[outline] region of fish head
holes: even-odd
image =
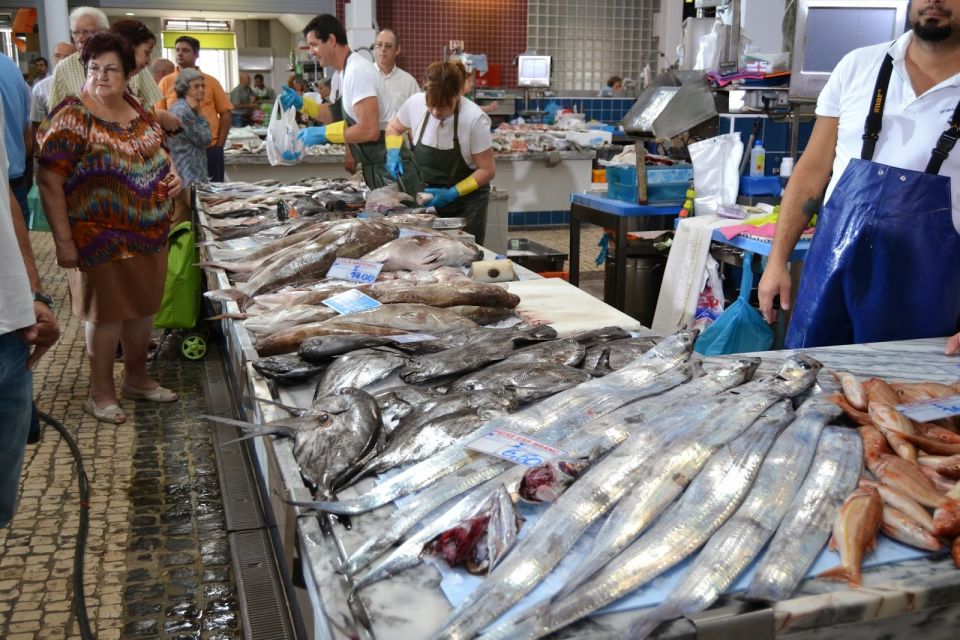
[[[400,376],[403,381],[409,383],[423,382],[443,375],[446,365],[442,360],[435,358],[414,358],[405,364],[401,371]]]
[[[699,334],[699,329],[682,329],[665,338],[652,348],[650,352],[654,357],[658,357],[666,359],[674,359],[686,356],[692,352],[694,344]]]
[[[779,368],[775,377],[785,395],[794,396],[810,387],[816,380],[817,375],[823,364],[811,356],[803,353],[794,353]]]

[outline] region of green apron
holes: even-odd
[[[380,188],[396,182],[401,190],[414,197],[422,190],[422,182],[418,171],[409,148],[405,145],[401,148],[401,156],[405,170],[404,174],[399,181],[394,180],[386,170],[386,157],[385,132],[381,130],[376,141],[361,143],[347,143],[355,160],[360,163],[365,183],[371,189]],[[335,104],[335,108],[340,110],[348,127],[355,125],[356,121],[347,115],[342,103],[343,97],[341,93]]]
[[[459,104],[454,112],[453,127],[453,149],[441,150],[422,143],[425,130],[430,117],[429,111],[425,114],[420,133],[413,151],[413,155],[420,170],[420,174],[426,186],[446,188],[451,187],[472,175],[474,171],[464,162],[458,135]],[[475,236],[477,244],[482,244],[484,239],[490,190],[489,185],[484,185],[475,191],[458,198],[448,205],[438,210],[438,217],[461,217],[466,219],[465,231]]]

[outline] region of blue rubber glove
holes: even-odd
[[[386,168],[391,177],[397,179],[404,174],[404,170],[401,155],[401,149],[387,149],[386,158]]]
[[[279,95],[280,102],[284,110],[288,109],[292,107],[299,111],[303,108],[303,98],[298,93],[288,86],[282,86],[283,92]]]
[[[295,162],[299,160],[301,155],[300,153],[288,150],[282,152],[281,156],[284,161]]]
[[[461,196],[455,187],[449,187],[447,188],[426,188],[425,191],[433,195],[433,199],[427,205],[439,209],[448,205]]]
[[[313,127],[308,127],[299,131],[297,137],[304,145],[308,147],[327,143],[326,128],[325,126],[315,126]]]

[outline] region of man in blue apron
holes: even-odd
[[[813,213],[819,212],[818,224],[804,268],[785,345],[790,348],[949,336],[960,330],[960,186],[952,188],[951,179],[960,179],[960,152],[950,154],[960,134],[960,0],[915,0],[910,6],[910,30],[894,42],[858,49],[843,57],[819,97],[814,132],[788,184],[768,265],[759,284],[760,308],[768,321],[774,320],[773,299],[779,295],[782,306],[789,309],[791,283],[786,262]],[[960,349],[960,334],[948,340],[947,353]],[[826,186],[825,205],[820,204]]]
[[[308,146],[330,143],[347,145],[350,157],[361,164],[365,183],[373,190],[395,182],[385,170],[386,152],[384,131],[393,116],[388,96],[378,72],[372,62],[352,53],[347,42],[346,32],[338,19],[330,14],[322,14],[311,20],[304,29],[303,33],[312,52],[324,66],[331,66],[341,72],[340,95],[337,106],[342,111],[343,119],[323,126],[315,126],[302,130],[298,137]],[[313,118],[322,117],[320,106],[285,88],[279,99],[285,109],[295,107]],[[398,181],[400,189],[414,197],[422,186],[418,174],[415,170]]]

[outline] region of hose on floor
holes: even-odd
[[[75,460],[78,480],[80,499],[80,515],[74,560],[73,583],[73,604],[82,640],[94,640],[95,638],[91,628],[86,606],[83,575],[84,556],[89,528],[90,491],[88,478],[84,469],[81,451],[72,435],[60,421],[45,413],[39,412],[39,418],[55,429],[67,444]]]

